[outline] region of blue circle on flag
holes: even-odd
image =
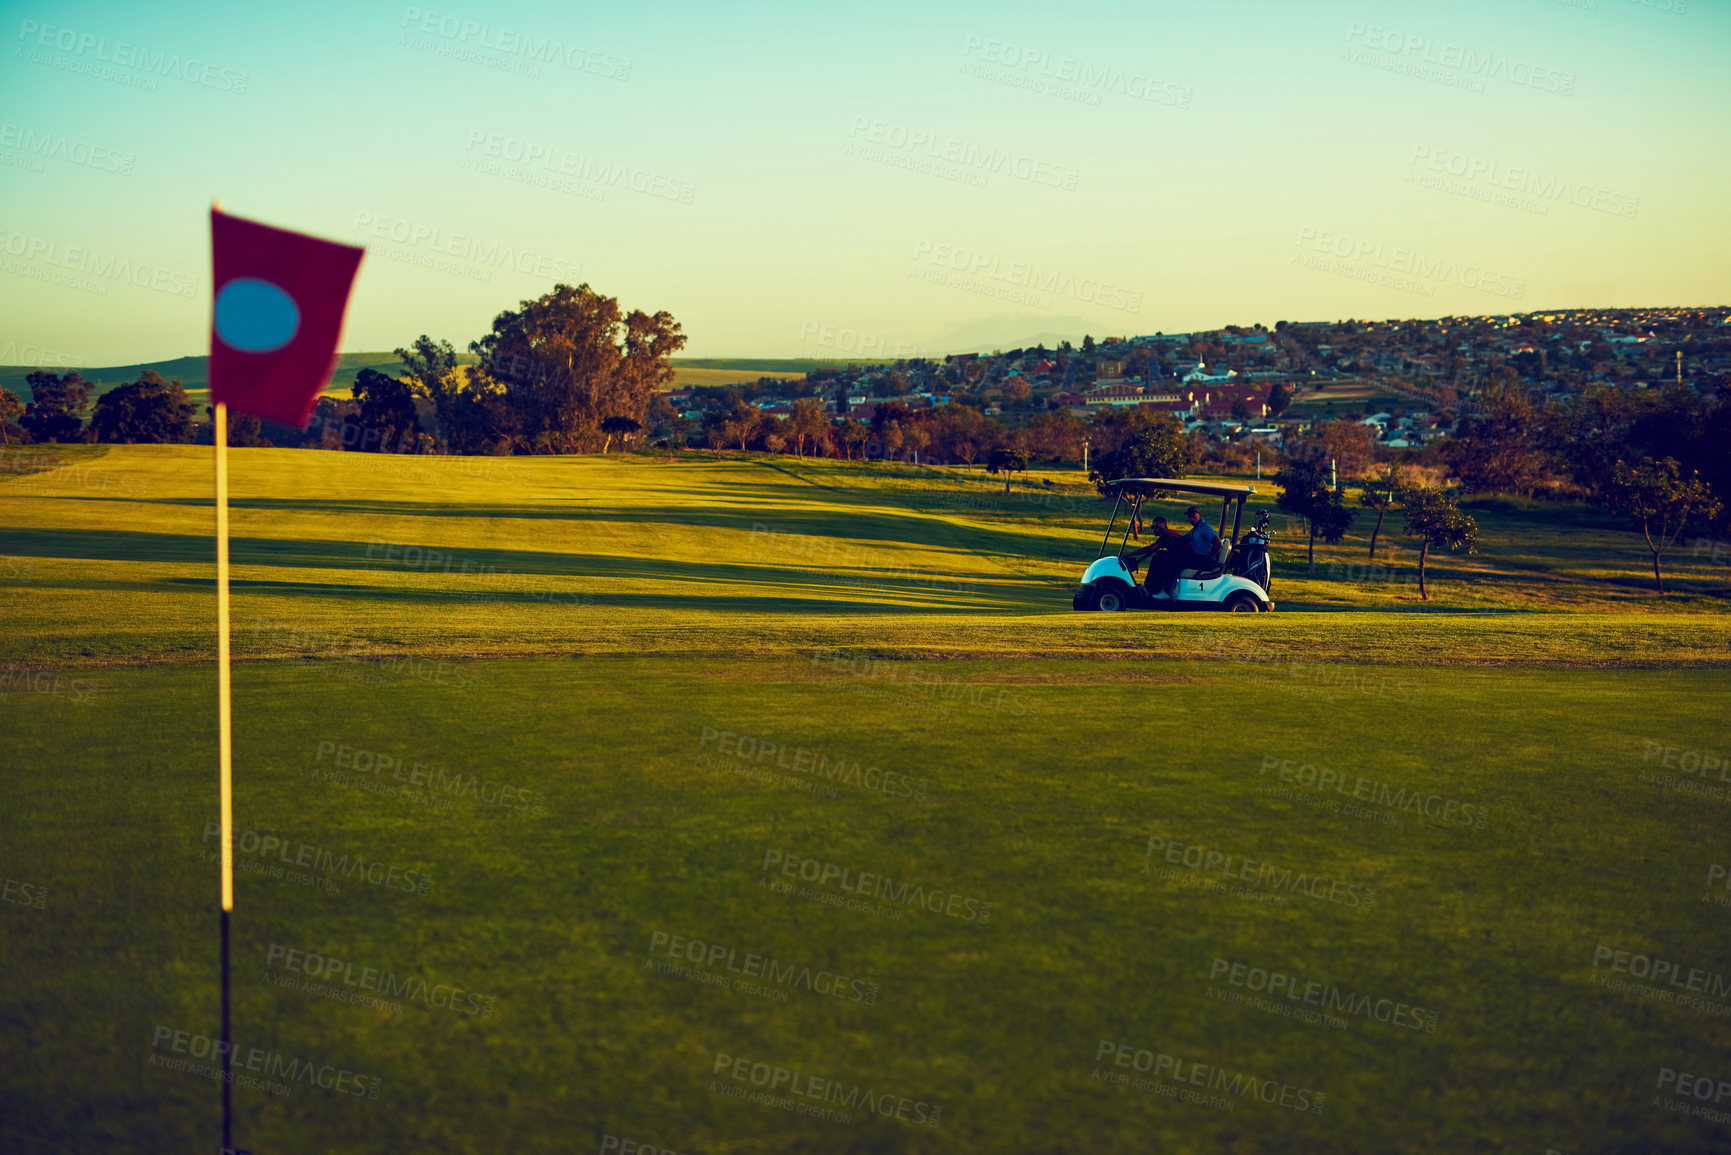
[[[279,286],[257,278],[237,278],[224,285],[215,298],[214,325],[218,336],[228,345],[243,352],[256,353],[272,352],[286,346],[299,331],[300,313],[294,299]]]

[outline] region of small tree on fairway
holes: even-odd
[[[1652,558],[1657,594],[1665,595],[1660,565],[1662,554],[1681,534],[1688,520],[1695,516],[1710,519],[1719,515],[1720,503],[1694,471],[1685,479],[1675,458],[1642,458],[1632,467],[1620,460],[1616,463],[1609,496],[1615,508],[1622,510],[1641,528]]]
[[[1445,546],[1452,551],[1462,549],[1469,555],[1475,553],[1478,531],[1475,520],[1460,511],[1457,500],[1452,493],[1428,486],[1408,486],[1396,493],[1397,503],[1404,507],[1406,518],[1405,533],[1421,541],[1418,576],[1418,584],[1421,600],[1428,600],[1425,569],[1429,549],[1433,546]]]
[[[641,430],[641,424],[632,418],[620,416],[610,416],[603,420],[600,427],[605,436],[603,451],[604,455],[608,452],[612,440],[617,436],[622,440],[622,450],[631,435]]]
[[[1399,468],[1391,463],[1383,466],[1380,477],[1365,484],[1361,491],[1359,500],[1361,505],[1377,512],[1377,520],[1370,537],[1369,558],[1374,561],[1376,543],[1387,512],[1398,504],[1397,498],[1402,485]]]
[[[1292,462],[1280,471],[1273,480],[1283,488],[1277,504],[1281,509],[1304,519],[1307,525],[1309,570],[1314,573],[1314,543],[1319,536],[1330,545],[1339,542],[1355,518],[1355,512],[1346,507],[1344,489],[1328,487],[1326,468],[1306,462]]]
[[[1002,473],[1005,479],[1004,496],[1008,497],[1013,474],[1026,471],[1030,457],[1026,450],[1017,448],[1001,448],[990,451],[987,463],[988,472],[994,475]]]

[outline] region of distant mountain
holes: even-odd
[[[165,379],[181,381],[187,392],[202,404],[207,391],[207,357],[202,355],[157,362],[95,368],[77,368],[84,379],[98,383],[91,400],[115,387],[136,381],[146,369],[153,369]],[[361,368],[375,368],[390,372],[400,371],[401,366],[392,352],[343,354],[326,394],[336,393],[346,398]],[[27,402],[33,397],[25,379],[39,366],[0,366],[0,388],[10,389]],[[49,367],[56,372],[67,371],[58,367]]]

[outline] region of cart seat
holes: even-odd
[[[1210,562],[1204,562],[1197,566],[1181,570],[1178,575],[1179,579],[1200,580],[1211,580],[1222,575],[1227,569],[1230,563],[1233,551],[1230,542],[1223,537],[1216,551],[1216,559]]]

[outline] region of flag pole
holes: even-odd
[[[223,1074],[223,1149],[232,1151],[232,1057],[230,975],[231,919],[234,901],[233,852],[233,793],[232,788],[230,638],[227,441],[227,405],[219,400],[214,407],[218,655],[218,722],[221,849],[221,982]]]
[[[231,1008],[231,918],[234,905],[232,752],[231,699],[227,445],[227,405],[217,400],[213,407],[214,477],[218,651],[218,718],[221,880],[220,951],[223,1130],[223,1152],[234,1150],[233,1135]],[[220,201],[213,201],[213,209],[221,211]]]

